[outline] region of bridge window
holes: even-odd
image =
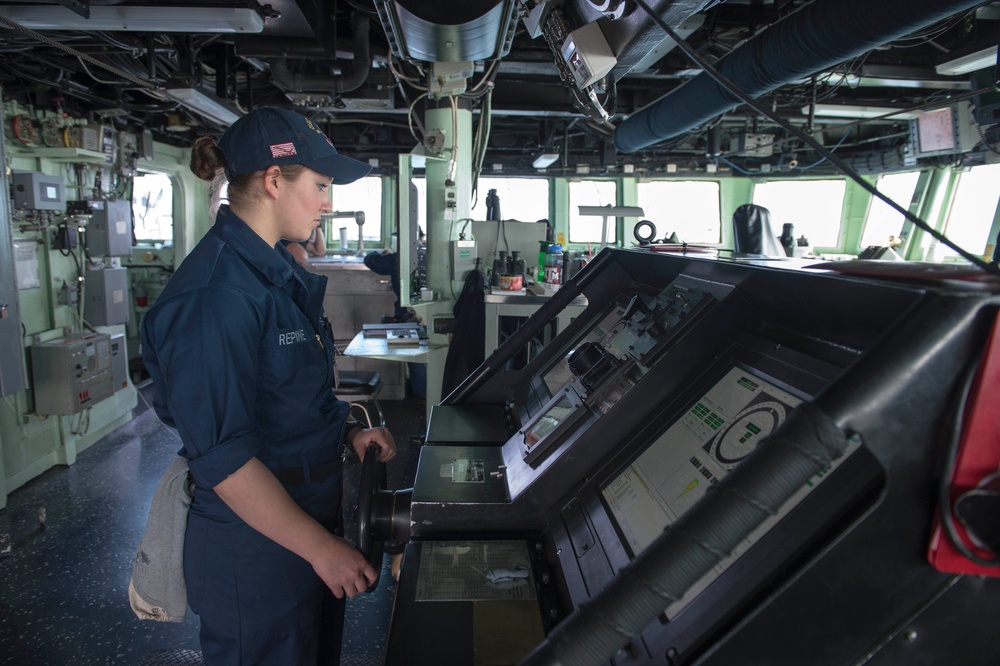
[[[795,238],[805,236],[813,247],[836,248],[840,243],[843,214],[843,205],[846,186],[844,180],[797,180],[793,181],[773,181],[755,184],[753,192],[753,203],[766,207],[771,211],[772,230],[777,235],[782,234],[783,224],[793,223]]]
[[[968,171],[959,175],[954,195],[945,226],[945,235],[963,249],[975,255],[980,255],[985,252],[1000,196],[1000,164],[973,167]],[[955,251],[940,243],[930,259],[934,260],[958,256]]]
[[[133,188],[132,203],[134,219],[134,236],[138,242],[160,243],[173,240],[173,187],[170,179],[166,174],[146,173],[133,178]]]
[[[860,246],[864,248],[871,246],[888,246],[890,237],[898,238],[905,220],[904,216],[873,195],[870,202]],[[920,175],[918,171],[886,175],[878,179],[876,186],[879,191],[904,209],[908,209]]]
[[[477,198],[471,211],[471,217],[478,221],[486,220],[486,199],[490,189],[496,189],[500,202],[500,218],[504,220],[515,220],[525,222],[534,222],[549,217],[549,180],[544,178],[496,178],[482,177],[478,179]]]
[[[617,206],[617,183],[613,181],[584,180],[569,182],[569,241],[575,243],[601,243],[602,218],[594,216],[580,216],[578,206]],[[608,218],[607,243],[614,244],[617,239],[617,218]]]
[[[366,214],[363,228],[363,237],[366,242],[380,243],[382,232],[382,178],[377,176],[369,176],[346,185],[335,185],[330,187],[333,212],[347,212],[362,211]],[[358,236],[358,226],[353,218],[334,218],[330,224],[331,232],[327,240],[327,246],[338,248],[340,244],[339,229],[345,227],[348,240],[357,242]]]
[[[652,221],[657,229],[657,239],[667,237],[674,231],[681,242],[718,244],[721,240],[720,209],[720,187],[717,181],[654,181],[637,183],[637,205],[644,210],[646,218]]]

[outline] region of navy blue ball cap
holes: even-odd
[[[301,164],[319,173],[332,178],[334,184],[349,184],[369,174],[372,167],[368,164],[340,154],[321,130],[311,121],[295,111],[271,107],[261,107],[236,120],[217,142],[227,161],[227,174],[229,178],[266,169],[273,165],[279,166]]]

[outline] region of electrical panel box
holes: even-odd
[[[128,319],[129,310],[127,296],[127,269],[119,267],[87,270],[85,278],[85,288],[84,319],[93,326],[106,326],[126,323]]]
[[[36,172],[12,172],[11,179],[14,208],[32,210],[66,211],[65,180],[61,177],[48,175]]]
[[[110,348],[112,379],[112,389],[115,392],[128,387],[128,362],[125,335],[121,333],[117,333],[110,336]]]
[[[132,218],[131,203],[127,200],[107,201],[96,200],[92,201],[71,202],[69,207],[72,212],[82,213],[92,215],[86,229],[87,248],[93,257],[114,256],[130,256],[132,247]]]
[[[475,270],[477,261],[476,242],[473,240],[457,240],[451,241],[452,257],[452,279],[457,280],[464,280],[469,271]]]
[[[37,344],[31,347],[31,359],[35,413],[40,414],[63,415],[75,414],[113,394],[110,335],[94,333],[80,333]]]
[[[593,21],[570,33],[565,40],[561,49],[561,54],[573,75],[577,87],[583,89],[597,82],[611,71],[618,62],[598,23]]]
[[[114,160],[114,134],[112,129],[108,126],[91,124],[80,128],[80,147],[87,150],[104,153],[106,164],[113,164]]]
[[[775,145],[775,134],[753,133],[745,133],[733,138],[730,142],[730,151],[738,154],[742,156],[765,157],[773,156]]]
[[[429,78],[429,94],[436,98],[444,96],[461,94],[466,91],[468,79],[474,74],[474,62],[466,61],[458,62],[436,62],[432,64],[432,74]]]
[[[138,137],[135,133],[121,131],[118,134],[117,166],[120,174],[126,177],[135,177],[137,174],[137,162],[139,155]]]

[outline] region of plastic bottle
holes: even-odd
[[[563,254],[561,245],[556,244],[548,246],[546,253],[544,276],[544,282],[551,285],[560,285],[562,282],[562,274]]]
[[[545,281],[545,269],[547,252],[550,242],[546,240],[539,241],[540,245],[537,268],[537,281],[540,283]]]

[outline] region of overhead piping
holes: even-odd
[[[873,196],[877,198],[938,241],[946,245],[971,263],[992,274],[1000,276],[1000,270],[995,263],[988,263],[980,257],[960,247],[944,235],[878,190],[872,183],[862,177],[846,162],[835,154],[834,150],[829,150],[808,133],[794,126],[738,86],[684,42],[680,36],[642,0],[632,0],[652,18],[664,32],[672,38],[684,52],[718,83],[746,104],[813,149],[825,159],[837,166],[841,171]]]
[[[982,0],[885,0],[879,3],[868,0],[816,0],[751,39],[719,61],[716,68],[753,98],[841,63],[959,12],[982,4]],[[702,73],[622,122],[614,132],[614,145],[621,153],[631,153],[685,133],[740,104],[740,99],[707,74]]]
[[[306,75],[294,73],[289,69],[285,58],[278,58],[270,61],[270,72],[276,83],[285,89],[297,92],[308,91],[334,91],[341,93],[354,91],[361,87],[368,78],[371,67],[371,60],[369,40],[370,19],[361,12],[353,12],[351,18],[355,49],[354,58],[349,69],[339,76]]]
[[[375,0],[374,3],[394,56],[401,59],[429,62],[457,62],[483,60],[503,57],[509,52],[518,21],[514,0],[467,0],[461,3],[431,2],[420,0]]]

